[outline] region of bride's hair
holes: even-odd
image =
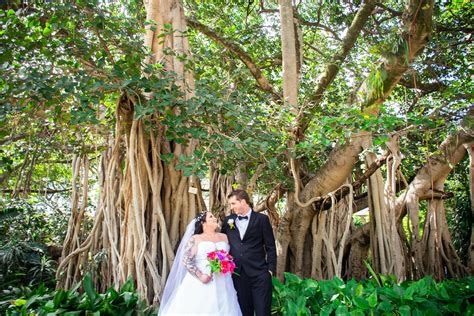
[[[203,223],[206,223],[207,211],[204,211],[199,213],[198,214],[195,219],[195,224],[194,235],[203,233]]]

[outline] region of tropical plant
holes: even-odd
[[[90,273],[84,277],[82,284],[78,283],[72,288],[68,290],[60,289],[52,291],[42,285],[32,290],[28,288],[12,288],[2,295],[0,305],[0,311],[6,315],[16,316],[19,315],[91,315],[156,315],[156,311],[151,308],[147,307],[145,302],[139,298],[139,296],[134,287],[133,282],[130,278],[117,290],[110,288],[103,294],[97,293],[94,287]]]
[[[273,299],[272,312],[277,315],[340,315],[345,314],[360,315],[471,315],[474,311],[474,277],[468,277],[458,280],[448,280],[437,282],[428,276],[416,281],[407,281],[400,284],[396,282],[396,277],[379,275],[378,277],[360,281],[350,280],[346,282],[336,277],[331,280],[302,279],[292,273],[285,273],[285,282],[281,283],[278,279],[273,278]]]
[[[51,255],[57,255],[50,252],[51,248],[60,248],[56,245],[64,238],[64,232],[66,224],[66,214],[59,213],[55,214],[49,213],[40,207],[40,204],[33,205],[21,199],[14,201],[9,201],[0,211],[0,290],[12,286],[34,286],[44,283],[48,286],[54,286],[57,262],[51,258]]]

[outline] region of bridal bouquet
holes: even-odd
[[[211,272],[220,272],[224,274],[227,273],[234,273],[235,265],[233,261],[233,257],[224,250],[218,250],[207,253],[207,258],[209,262],[209,266],[211,267]]]

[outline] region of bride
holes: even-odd
[[[229,245],[226,234],[216,233],[218,226],[217,219],[211,212],[201,212],[188,226],[179,247],[169,276],[165,286],[158,315],[232,315],[240,316],[241,314],[236,292],[234,288],[231,275],[219,273],[212,274],[208,265],[207,253],[217,250],[229,251]]]

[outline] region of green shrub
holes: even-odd
[[[273,278],[273,296],[272,313],[278,315],[341,315],[345,314],[360,315],[474,315],[474,277],[468,277],[458,280],[447,280],[440,282],[435,282],[430,276],[417,281],[409,281],[398,284],[394,276],[382,276],[358,282],[353,279],[345,282],[336,277],[331,280],[318,281],[311,279],[302,279],[292,273],[285,273],[285,284],[281,283],[278,279]]]
[[[118,291],[110,287],[105,293],[101,294],[97,293],[94,287],[90,273],[84,277],[82,291],[79,293],[80,283],[70,290],[65,290],[61,289],[53,291],[49,290],[42,285],[33,290],[26,288],[13,288],[9,291],[5,291],[0,300],[0,313],[11,316],[24,315],[112,315],[156,315],[156,311],[151,308],[148,308],[145,302],[139,299],[139,295],[134,288],[133,282],[130,278]]]
[[[10,200],[5,205],[1,205],[0,210],[0,291],[13,287],[19,288],[24,286],[33,287],[37,286],[42,283],[45,283],[47,287],[55,287],[56,262],[50,256],[47,245],[51,246],[63,239],[66,228],[62,223],[68,224],[66,217],[60,216],[47,212],[38,205],[33,205],[23,200]]]
[[[0,291],[10,286],[36,286],[42,283],[46,283],[49,286],[53,287],[55,283],[56,262],[47,255],[46,246],[40,243],[32,242],[20,242],[12,241],[0,246]]]

